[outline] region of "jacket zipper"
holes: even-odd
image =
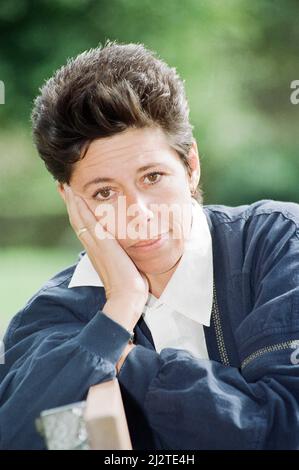
[[[262,348],[254,352],[245,358],[241,365],[241,369],[245,368],[251,362],[255,359],[267,353],[279,351],[287,349],[295,349],[299,346],[299,341],[294,340],[290,340],[290,341],[283,342]]]
[[[212,320],[213,322],[216,335],[216,340],[218,349],[220,356],[221,361],[224,365],[228,366],[230,365],[228,356],[224,340],[224,337],[221,322],[217,299],[215,281],[214,279],[213,286],[213,299],[212,316]]]
[[[213,286],[213,295],[212,318],[212,322],[213,322],[216,335],[216,340],[218,349],[220,356],[221,361],[224,365],[228,366],[230,365],[228,356],[225,344],[223,332],[217,299],[215,280]],[[291,349],[295,350],[299,349],[299,340],[291,340],[287,341],[268,346],[255,351],[244,359],[241,364],[241,370],[243,369],[255,359],[262,356],[267,353]]]

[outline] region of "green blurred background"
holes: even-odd
[[[67,265],[75,262],[81,247],[69,227],[63,204],[57,193],[55,183],[45,169],[32,144],[29,118],[33,100],[43,82],[70,57],[109,39],[124,42],[141,42],[155,51],[171,65],[176,67],[185,81],[191,109],[191,118],[201,154],[203,191],[206,204],[216,203],[232,205],[245,204],[264,198],[299,202],[298,120],[299,107],[290,103],[290,83],[299,78],[299,0],[225,0],[10,0],[2,0],[0,6],[0,78],[5,84],[5,104],[0,107],[0,331],[5,329],[8,321],[49,277]]]

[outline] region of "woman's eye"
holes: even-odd
[[[164,173],[158,172],[154,172],[149,174],[144,177],[144,181],[147,177],[149,180],[149,184],[154,184],[158,182],[161,178],[163,174]]]
[[[97,191],[93,196],[94,199],[102,201],[109,200],[113,197],[116,192],[111,189],[113,188],[108,187],[107,188],[103,188]],[[165,173],[159,172],[153,172],[148,174],[143,177],[144,182],[150,185],[152,185],[158,183],[161,179],[163,174]],[[147,179],[149,181],[144,181]]]
[[[110,199],[113,195],[111,197],[111,193],[113,193],[113,191],[111,188],[104,188],[96,192],[93,196],[95,199],[100,200],[106,200]]]

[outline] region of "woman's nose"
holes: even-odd
[[[150,203],[147,198],[141,196],[136,195],[132,196],[127,199],[127,213],[129,222],[134,222],[135,229],[139,228],[137,229],[141,232],[145,231],[143,236],[147,237],[148,228],[151,221],[154,217],[154,213],[150,206]]]
[[[133,195],[127,198],[127,212],[129,216],[134,216],[138,215],[140,218],[148,220],[152,218],[153,218],[154,215],[149,202],[145,197]]]

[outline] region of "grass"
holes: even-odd
[[[10,320],[25,304],[30,297],[50,278],[55,274],[67,266],[76,262],[77,258],[77,252],[60,249],[11,248],[0,251],[0,293],[1,297],[0,308],[0,335],[2,336]]]

